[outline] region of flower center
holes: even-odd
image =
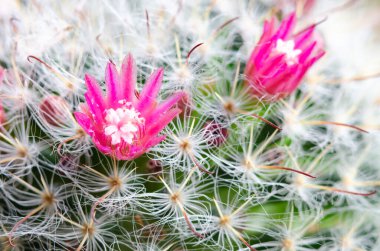
[[[285,41],[281,39],[279,39],[277,40],[276,49],[275,47],[276,52],[285,54],[286,60],[289,65],[291,65],[297,63],[298,57],[301,53],[302,51],[299,49],[295,49],[295,44],[294,40],[291,40]]]
[[[104,131],[106,136],[111,136],[111,144],[116,145],[122,142],[122,141],[128,144],[132,144],[133,141],[136,137],[136,135],[141,127],[145,124],[144,118],[140,117],[140,113],[134,109],[130,102],[124,102],[122,101],[118,103],[123,104],[122,107],[115,109],[111,108],[106,110],[106,116],[105,118],[106,124],[104,127]]]

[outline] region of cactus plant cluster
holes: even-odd
[[[380,182],[380,118],[379,5],[377,1],[251,0],[138,1],[104,0],[25,1],[9,0],[0,9],[0,250],[139,250],[174,250],[305,251],[309,250],[334,251],[380,250],[380,198],[377,192]]]

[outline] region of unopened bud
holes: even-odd
[[[69,115],[69,111],[67,102],[62,98],[58,96],[52,95],[43,99],[39,107],[39,111],[41,115],[41,116],[49,125],[58,127],[63,124],[67,119]]]
[[[150,159],[147,163],[147,167],[149,172],[152,173],[158,173],[162,172],[163,167],[162,166],[161,162],[157,160]]]
[[[204,126],[206,129],[206,135],[209,140],[208,144],[213,146],[218,147],[222,145],[226,140],[228,136],[228,130],[219,123],[213,120],[209,120],[211,121],[207,121]]]

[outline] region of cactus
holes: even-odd
[[[0,11],[0,250],[142,250],[185,250],[294,251],[303,250],[338,251],[379,250],[380,218],[377,188],[380,184],[379,154],[380,126],[379,50],[379,4],[375,1],[246,0],[146,1],[72,1],[25,1],[9,0]]]

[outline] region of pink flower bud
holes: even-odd
[[[182,98],[177,102],[177,108],[181,109],[182,112],[179,114],[182,116],[190,116],[192,109],[191,110],[192,105],[192,101],[188,94],[184,94]]]
[[[39,111],[41,116],[45,121],[47,123],[52,126],[54,126],[58,127],[64,123],[67,119],[67,116],[70,116],[69,111],[70,111],[67,102],[62,98],[58,96],[54,95],[50,95],[43,99],[41,103],[40,102]]]
[[[209,139],[208,144],[212,146],[218,147],[222,145],[226,140],[228,136],[228,132],[227,128],[223,127],[222,125],[217,122],[213,120],[209,120],[211,121],[207,121],[204,126],[206,129],[205,133],[207,138]]]
[[[57,169],[60,173],[64,174],[66,172],[75,172],[79,170],[79,168],[74,156],[66,154],[66,155],[61,156],[57,165]]]
[[[150,159],[147,163],[147,168],[150,173],[161,173],[163,169],[161,162],[157,160]]]

